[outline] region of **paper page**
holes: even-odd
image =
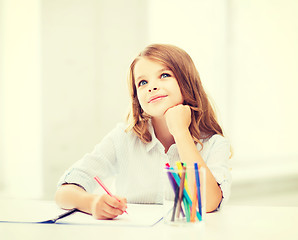
[[[96,220],[91,216],[80,212],[74,213],[74,214],[63,219],[57,221],[57,224],[92,224],[101,225],[134,226],[152,226],[156,223],[161,219],[163,214],[162,210],[162,205],[137,204],[128,204],[127,213],[128,214],[124,213],[116,218],[111,220]]]
[[[72,224],[105,225],[130,226],[152,226],[156,223],[161,219],[163,214],[162,209],[163,211],[162,205],[150,204],[128,204],[127,210],[128,214],[124,213],[116,218],[112,220],[96,220],[90,215],[79,212],[77,212],[60,220],[57,221],[56,224]],[[60,209],[52,202],[40,201],[12,201],[5,207],[6,204],[2,205],[0,215],[0,222],[19,223],[37,223],[54,218],[62,213],[67,212]]]

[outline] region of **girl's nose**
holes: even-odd
[[[157,89],[157,87],[153,87],[155,88],[151,88],[150,87],[149,92],[156,91]]]

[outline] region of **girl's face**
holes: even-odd
[[[178,83],[172,71],[164,65],[156,61],[153,61],[147,58],[143,57],[136,62],[134,69],[134,74],[135,84],[137,91],[137,96],[140,104],[144,112],[154,118],[163,117],[164,113],[170,108],[179,104],[183,104],[183,97],[180,90]]]

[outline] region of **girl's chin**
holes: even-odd
[[[164,106],[164,107],[157,109],[154,110],[156,111],[148,111],[147,114],[151,116],[153,118],[160,118],[164,117],[165,112],[170,108],[172,107]]]
[[[150,118],[153,118],[159,119],[164,118],[164,115],[167,110],[166,108],[165,110],[163,110],[157,113],[157,112],[150,114],[148,114],[152,117]]]

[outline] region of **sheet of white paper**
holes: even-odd
[[[163,214],[162,210],[162,205],[137,204],[128,204],[127,213],[128,214],[124,213],[116,218],[112,220],[95,220],[92,216],[82,213],[78,212],[74,214],[63,219],[57,221],[57,224],[87,224],[94,225],[92,224],[101,225],[115,225],[120,226],[118,225],[127,226],[152,226],[156,223],[161,219]]]
[[[125,213],[112,220],[96,220],[90,215],[79,212],[77,212],[60,220],[57,221],[56,224],[73,224],[104,225],[131,226],[152,226],[159,221],[162,217],[163,213],[163,209],[162,205],[148,204],[128,204],[127,210],[128,214]],[[1,209],[0,214],[0,222],[31,223],[35,223],[55,218],[57,216],[65,212],[65,211],[58,208],[54,202],[44,201],[16,201],[2,201]]]

